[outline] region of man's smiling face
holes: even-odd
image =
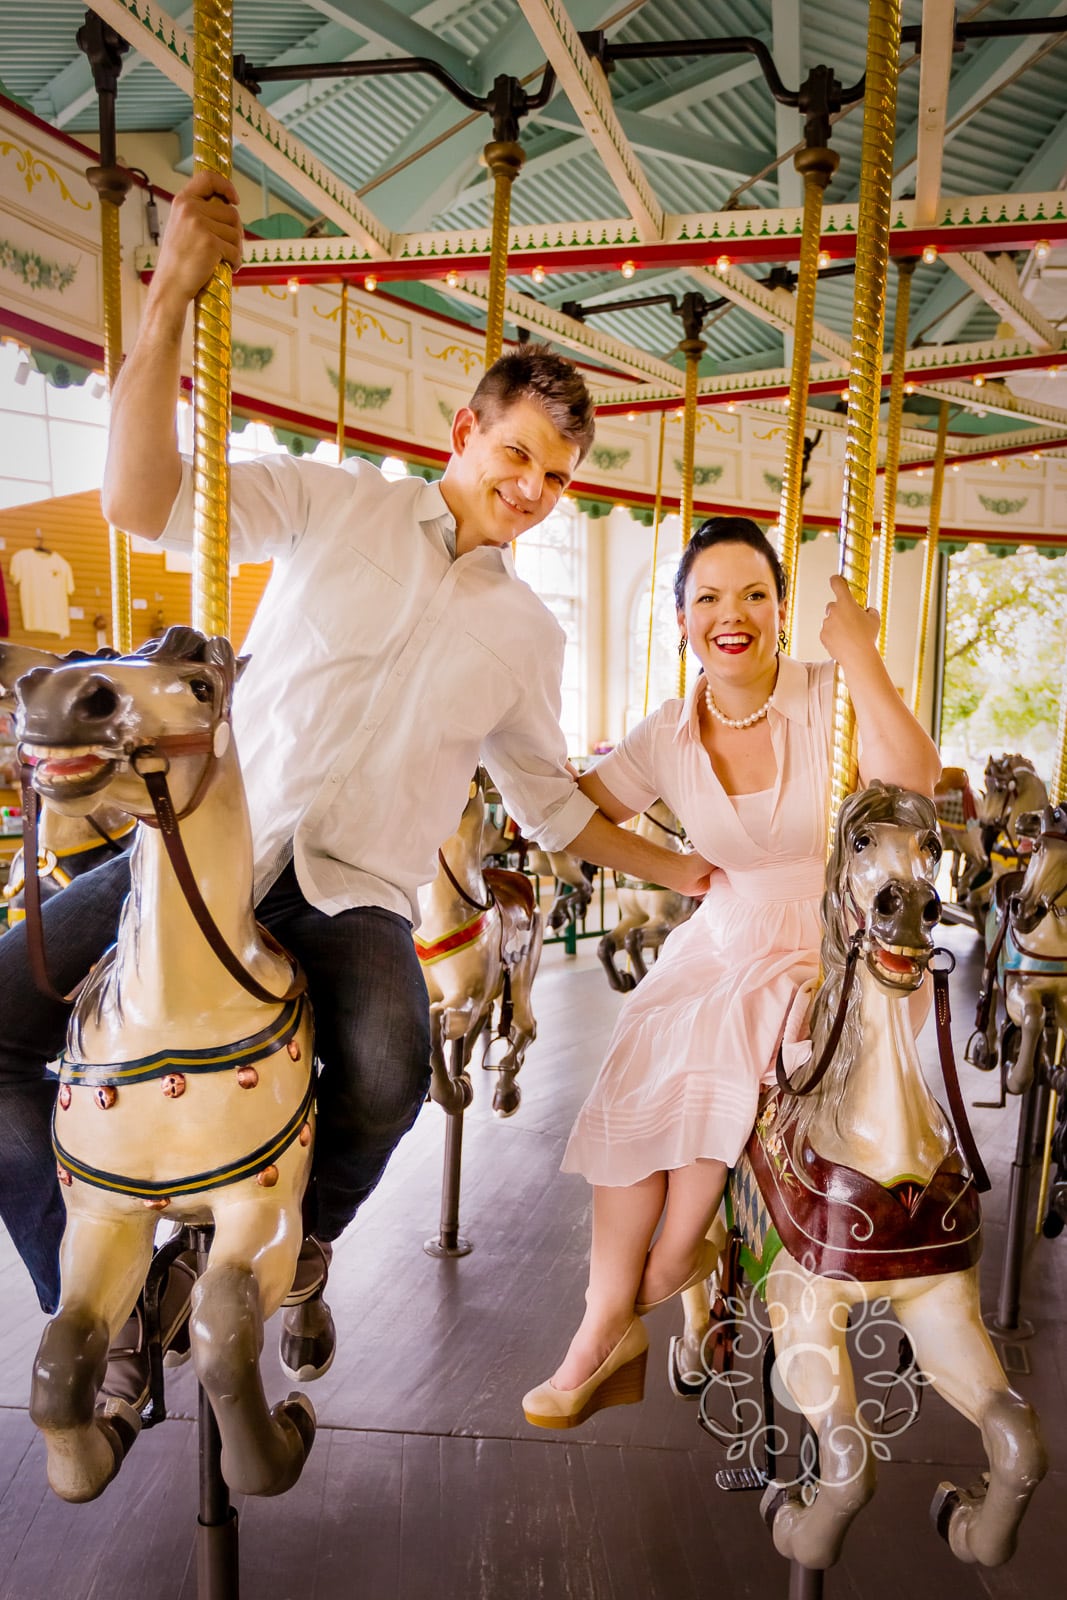
[[[453,422],[453,454],[441,488],[457,523],[457,555],[481,545],[505,546],[543,520],[554,508],[577,467],[580,448],[563,437],[538,402],[522,398],[492,420],[479,421],[468,407],[461,408]]]

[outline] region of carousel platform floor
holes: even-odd
[[[437,1221],[443,1126],[439,1110],[429,1105],[336,1255],[330,1296],[341,1337],[334,1368],[309,1390],[320,1422],[316,1444],[299,1484],[283,1499],[239,1503],[243,1593],[273,1600],[694,1600],[786,1596],[788,1576],[758,1515],[758,1493],[724,1493],[714,1484],[723,1449],[697,1426],[696,1408],[669,1393],[663,1356],[679,1310],[667,1305],[652,1315],[648,1394],[643,1406],[609,1409],[575,1432],[556,1435],[527,1427],[518,1404],[523,1391],[551,1371],[581,1308],[589,1218],[585,1184],[557,1172],[569,1123],[597,1066],[620,1000],[606,985],[589,941],[569,960],[558,947],[547,952],[535,992],[540,1034],[525,1063],[523,1107],[509,1123],[492,1118],[487,1082],[478,1084],[466,1131],[463,1225],[475,1248],[464,1260],[433,1260],[421,1248]],[[26,1412],[31,1363],[43,1321],[10,1243],[0,1236],[0,1598],[12,1600],[194,1600],[197,1461],[194,1383],[187,1367],[169,1381],[170,1421],[142,1436],[117,1481],[92,1506],[65,1506],[46,1488],[43,1449]],[[892,1442],[877,1494],[848,1535],[843,1561],[825,1577],[826,1600],[942,1599],[1045,1600],[1062,1593],[1067,1561],[1067,1242],[1030,1238],[1022,1308],[1037,1326],[1031,1341],[1006,1348],[1016,1384],[1042,1414],[1052,1466],[1028,1513],[1015,1560],[994,1572],[958,1565],[929,1523],[928,1508],[940,1479],[974,1483],[984,1462],[977,1432],[934,1395],[927,1395],[918,1424]],[[977,1112],[974,1124],[995,1184],[986,1206],[985,1299],[993,1305],[999,1274],[1007,1177],[1015,1145],[1017,1109]],[[954,1006],[959,1055],[966,1037],[978,962],[977,940],[966,929],[944,931],[960,962]],[[269,1328],[264,1375],[272,1399],[287,1393]],[[967,1101],[988,1097],[990,1080],[963,1066]],[[933,1068],[934,1038],[926,1035],[923,1054]]]

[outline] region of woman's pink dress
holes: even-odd
[[[777,771],[774,789],[759,796],[727,796],[700,741],[696,702],[705,680],[694,682],[684,701],[672,699],[633,730],[595,769],[603,782],[625,804],[640,812],[661,796],[679,817],[696,849],[720,868],[695,915],[670,935],[648,976],[623,1004],[602,1068],[575,1122],[562,1170],[580,1172],[594,1185],[629,1185],[651,1174],[712,1157],[733,1166],[752,1128],[761,1085],[772,1081],[780,1041],[787,1071],[808,1056],[804,1019],[817,975],[821,935],[820,903],[825,874],[828,777],[834,663],[802,663],[783,656],[768,718]]]

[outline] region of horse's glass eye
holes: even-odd
[[[214,690],[210,681],[198,678],[194,678],[188,681],[190,689],[195,698],[202,703],[210,702],[213,698]]]
[[[927,838],[925,842],[924,848],[931,856],[935,863],[940,862],[943,852],[943,848],[940,839],[935,835],[931,833]]]
[[[859,853],[866,849],[872,842],[872,836],[866,833],[862,833],[857,836],[853,842],[853,847],[854,853]]]

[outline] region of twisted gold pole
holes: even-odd
[[[794,338],[786,444],[779,515],[779,552],[786,578],[786,650],[791,649],[794,623],[797,563],[802,517],[805,424],[809,385],[823,195],[840,161],[836,153],[823,146],[802,149],[794,158],[796,167],[804,176],[804,203],[803,226],[796,292]]]
[[[652,654],[655,592],[662,503],[662,489],[666,412],[661,410],[654,515],[654,527],[651,572],[650,601],[643,708],[643,715],[647,715],[650,689],[651,658]]]
[[[197,297],[194,316],[193,386],[194,484],[193,624],[208,635],[226,635],[229,630],[229,483],[227,454],[230,420],[231,330],[232,273],[228,262],[217,265],[209,282]],[[197,0],[195,7],[195,49],[193,87],[193,147],[195,171],[211,170],[229,179],[232,171],[232,0]]]
[[[1054,805],[1062,805],[1067,799],[1067,675],[1061,694],[1060,714],[1057,738],[1057,755],[1050,788],[1050,797]]]
[[[923,688],[925,664],[928,656],[928,633],[931,597],[937,561],[941,507],[943,491],[949,410],[948,402],[940,403],[931,495],[930,512],[925,554],[917,637],[918,642],[912,704],[914,715],[919,716]]]
[[[121,366],[123,351],[122,322],[120,222],[118,205],[102,196],[100,204],[102,247],[102,274],[105,369],[109,394],[113,391]],[[133,649],[132,616],[131,547],[128,534],[109,524],[109,545],[112,633],[113,646],[124,654]]]
[[[486,334],[485,363],[486,369],[500,356],[503,346],[504,306],[507,273],[511,187],[526,157],[522,145],[512,141],[492,141],[485,148],[484,154],[487,166],[494,179],[494,193]]]
[[[899,61],[901,0],[870,0],[856,251],[856,268],[841,532],[842,538],[841,572],[859,605],[866,605],[877,468],[877,430],[882,376],[885,294],[888,260],[893,150]],[[838,810],[856,783],[855,716],[840,667],[835,673],[829,836],[832,841]]]
[[[347,280],[342,283],[339,314],[340,320],[338,362],[339,373],[338,380],[338,402],[336,439],[339,463],[344,461],[347,353],[348,301],[348,284]]]
[[[879,652],[885,658],[888,636],[888,623],[891,594],[892,562],[895,538],[895,512],[899,470],[911,281],[916,263],[915,258],[902,258],[897,261],[898,278],[884,477],[879,566]]]
[[[707,344],[700,338],[685,338],[678,347],[685,356],[686,365],[683,422],[683,460],[680,509],[682,549],[684,553],[692,534],[695,443],[699,362]],[[678,694],[684,698],[686,686],[686,660],[684,650],[679,659]]]

